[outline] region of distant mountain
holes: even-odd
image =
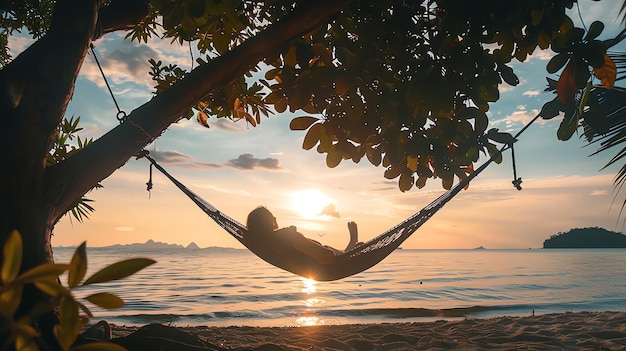
[[[109,246],[99,247],[90,247],[89,249],[119,250],[131,252],[171,250],[190,250],[195,251],[200,250],[204,252],[222,252],[241,251],[244,249],[236,248],[221,247],[213,246],[204,248],[200,248],[195,242],[192,242],[186,246],[175,244],[170,244],[162,242],[156,242],[151,239],[143,243],[121,244],[117,244]],[[70,246],[66,247],[59,246],[56,248],[76,248]]]
[[[182,245],[163,243],[165,242],[156,242],[150,239],[144,243],[122,244],[117,244],[110,246],[105,247],[108,248],[131,249],[153,250],[156,249],[185,249]]]
[[[561,232],[552,236],[544,241],[543,248],[626,248],[626,235],[620,233],[607,230],[603,228],[595,227],[589,228],[574,228],[567,232]]]
[[[196,243],[192,242],[186,247],[186,249],[191,250],[199,250],[201,249]]]

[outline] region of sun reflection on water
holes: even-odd
[[[325,324],[325,320],[315,316],[317,308],[325,304],[326,300],[317,297],[313,294],[317,293],[317,286],[318,282],[312,279],[306,278],[301,278],[302,286],[301,291],[309,296],[305,298],[303,302],[307,309],[306,315],[299,317],[295,320],[295,326],[310,326],[323,325]]]
[[[302,284],[303,282],[303,287],[301,291],[304,293],[309,294],[315,293],[317,290],[317,281],[307,278],[301,278]]]
[[[322,325],[326,324],[324,320],[317,317],[311,316],[305,316],[307,317],[302,317],[298,318],[295,322],[296,326],[313,326]]]
[[[308,307],[314,307],[322,305],[325,303],[325,300],[317,298],[310,298],[306,300],[305,301],[305,305]]]

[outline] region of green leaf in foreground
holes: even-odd
[[[85,298],[91,303],[104,309],[115,309],[120,308],[124,305],[124,301],[116,295],[109,293],[96,293]]]
[[[20,275],[17,279],[20,283],[31,283],[37,281],[42,280],[46,281],[51,279],[55,279],[62,274],[69,268],[68,264],[49,263],[45,263],[31,269],[24,273]]]
[[[86,242],[83,242],[75,251],[71,260],[69,268],[68,279],[68,285],[70,289],[76,286],[81,282],[85,275],[87,270],[87,261],[86,246]]]
[[[136,258],[118,262],[108,266],[95,273],[81,285],[87,285],[111,281],[125,278],[157,262],[153,260],[145,258]]]
[[[13,281],[18,275],[22,260],[23,246],[21,235],[17,230],[13,230],[9,236],[4,246],[3,251],[4,259],[2,263],[1,279],[4,284],[7,284]]]

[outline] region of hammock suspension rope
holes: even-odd
[[[100,63],[95,52],[93,43],[90,44],[90,49],[93,55],[95,61],[103,78],[109,92],[118,111],[116,117],[120,123],[124,122],[127,118],[127,117],[126,113],[122,110],[121,110],[113,93],[109,83],[107,79]]]

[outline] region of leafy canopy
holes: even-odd
[[[333,168],[345,160],[359,162],[365,157],[372,165],[385,167],[384,177],[398,180],[400,191],[423,187],[429,178],[440,178],[444,188],[451,188],[456,177],[462,178],[471,173],[481,154],[496,156],[502,136],[497,130],[487,131],[489,104],[499,100],[499,88],[502,84],[517,85],[520,81],[511,67],[512,60],[523,61],[537,50],[552,49],[557,54],[546,67],[549,73],[563,72],[554,87],[558,97],[542,109],[542,116],[548,119],[564,112],[565,118],[558,132],[559,139],[569,139],[584,120],[585,106],[595,77],[607,88],[612,88],[615,78],[615,66],[605,50],[622,38],[603,42],[596,39],[604,27],[599,21],[586,29],[576,28],[565,12],[574,6],[575,0],[433,1],[374,0],[349,2],[339,14],[323,25],[284,45],[281,50],[259,60],[259,65],[245,75],[209,93],[186,114],[187,119],[196,116],[199,123],[208,127],[210,117],[244,119],[253,126],[274,112],[303,112],[291,122],[291,129],[306,131],[303,147],[326,155],[326,165]],[[281,0],[257,1],[231,0],[151,0],[150,16],[127,32],[128,38],[142,42],[159,33],[173,42],[194,44],[203,56],[195,60],[201,65],[234,48],[297,7],[297,2]],[[28,0],[1,23],[9,32],[25,26],[37,37],[45,28],[46,22],[26,20],[28,13],[46,13],[53,3]],[[150,60],[157,95],[185,77],[188,72],[175,65]],[[265,79],[253,79],[254,70],[263,70]]]

